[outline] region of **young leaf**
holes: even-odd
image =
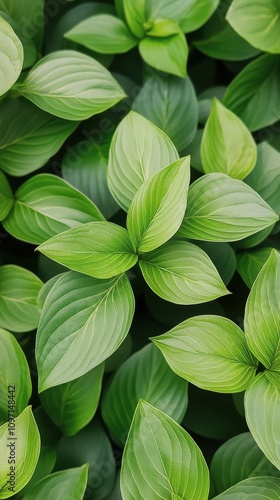
[[[179,422],[181,421],[185,413],[187,405],[187,383],[173,373],[165,361],[162,355],[151,342],[139,351],[135,353],[122,364],[115,373],[105,394],[102,403],[102,416],[104,421],[117,442],[124,446],[136,406],[140,398],[144,398],[149,402],[169,415],[175,420]]]
[[[34,274],[28,270],[15,265],[6,265],[0,267],[0,326],[8,329],[14,332],[23,332],[30,331],[36,328],[38,324],[40,315],[36,303],[39,291],[43,285],[42,281]]]
[[[210,115],[206,123],[202,139],[201,148],[201,156],[203,168],[206,173],[219,172],[226,174],[233,178],[242,179],[251,172],[255,165],[257,157],[257,149],[253,138],[249,131],[240,119],[236,115],[226,108],[216,99],[214,99],[212,106]]]
[[[18,416],[24,409],[27,405],[31,395],[32,389],[29,367],[25,355],[15,337],[6,330],[0,329],[0,423],[2,424],[7,421],[7,416]]]
[[[185,157],[177,161],[157,172],[141,186],[139,190],[134,197],[128,211],[127,218],[127,227],[129,235],[135,251],[140,252],[148,252],[160,246],[173,236],[179,228],[181,224],[186,210],[187,198],[187,194],[190,178],[190,157]]]
[[[188,305],[206,302],[227,294],[228,292],[215,267],[210,259],[205,252],[198,247],[188,242],[170,241],[155,251],[142,255],[139,264],[144,277],[151,289],[162,298],[171,302],[178,304],[184,304]]]
[[[214,497],[212,500],[230,500],[242,498],[242,500],[253,500],[258,498],[268,500],[278,500],[280,493],[280,479],[275,477],[270,477],[262,476],[260,477],[255,477],[246,479],[238,483],[229,489],[219,495]]]
[[[14,203],[14,199],[12,191],[9,183],[4,173],[0,170],[0,221],[1,221],[6,218],[7,214],[8,215],[12,208]]]
[[[6,499],[12,497],[24,487],[28,483],[32,476],[37,463],[40,451],[40,435],[30,405],[16,418],[11,417],[11,420],[0,427],[0,454],[1,458],[0,479],[0,499]]]
[[[188,54],[188,46],[184,34],[181,32],[177,34],[162,38],[148,37],[144,38],[140,41],[139,48],[140,53],[144,61],[149,65],[158,70],[163,71],[182,78],[186,78],[186,69]]]
[[[251,288],[261,269],[269,257],[273,248],[271,247],[265,247],[257,250],[238,252],[237,257],[237,270],[248,287]]]
[[[146,8],[147,0],[137,0],[133,2],[129,0],[121,0],[123,8],[122,7],[124,17],[131,31],[135,36],[139,38],[143,38],[145,31],[144,24],[146,20]],[[118,4],[117,7],[118,10]]]
[[[167,500],[186,498],[190,500],[207,500],[209,490],[209,474],[207,466],[201,451],[188,433],[171,418],[163,412],[144,401],[140,400],[135,412],[124,451],[122,462],[121,477],[121,493],[124,500],[140,498],[154,500],[161,498]]]
[[[0,0],[0,9],[11,17],[20,25],[22,33],[26,38],[30,40],[34,40],[37,48],[40,52],[41,49],[43,33],[45,25],[44,8],[44,0],[32,0],[32,2],[28,4],[28,11],[27,8],[26,0],[17,0],[16,2],[12,2],[9,0]]]
[[[77,500],[83,500],[87,483],[88,469],[88,463],[78,468],[73,468],[56,472],[47,476],[42,479],[29,491],[24,495],[23,500],[38,500],[38,498],[48,498],[51,496],[54,498],[71,498]]]
[[[257,366],[256,361],[247,346],[244,334],[240,328],[229,319],[217,316],[205,315],[191,318],[181,323],[166,333],[151,339],[162,352],[167,362],[174,372],[185,379],[203,389],[226,393],[240,392],[248,387],[254,378]]]
[[[188,77],[184,79],[169,75],[167,76],[155,75],[147,78],[142,88],[133,103],[133,109],[150,120],[157,126],[161,128],[171,139],[180,152],[191,143],[197,130],[198,116],[198,105],[194,87],[191,81]]]
[[[280,445],[278,437],[279,436],[280,394],[280,389],[276,387],[273,383],[269,382],[264,372],[259,374],[245,394],[245,405],[246,419],[249,429],[258,445],[269,460],[274,464],[277,469],[280,469]]]
[[[21,42],[8,22],[0,16],[0,89],[0,96],[6,93],[11,88],[18,78],[21,72],[23,64],[23,47]]]
[[[277,251],[273,250],[269,258],[263,266],[254,282],[246,304],[244,320],[244,325],[247,343],[253,353],[261,362],[266,368],[274,369],[274,362],[280,354],[280,316],[279,312],[280,294],[280,255]],[[280,373],[280,365],[278,369]]]
[[[70,120],[84,120],[111,107],[125,97],[125,93],[116,81],[111,75],[102,65],[92,58],[79,52],[68,50],[57,51],[42,58],[33,68],[28,75],[24,83],[17,85],[17,90],[25,97],[42,109],[58,117]]]
[[[112,15],[106,14],[101,14],[92,16],[79,23],[67,32],[64,34],[65,38],[75,42],[97,52],[105,54],[115,54],[124,53],[130,50],[138,44],[138,40],[132,34],[122,20]]]
[[[238,34],[246,40],[253,46],[265,52],[280,54],[280,49],[279,33],[280,31],[279,4],[277,0],[259,0],[257,3],[253,0],[247,0],[245,5],[242,0],[233,0],[226,17],[230,24]]]
[[[228,87],[224,97],[223,104],[238,116],[252,132],[270,125],[280,119],[280,107],[276,104],[280,102],[280,89],[278,84],[280,75],[280,58],[272,55],[263,55],[249,64],[233,79]]]
[[[39,244],[47,240],[53,236],[70,228],[95,220],[102,221],[104,218],[95,205],[89,199],[58,176],[46,174],[40,174],[29,179],[16,191],[15,196],[16,200],[12,209],[9,214],[3,222],[5,229],[16,238],[30,243]]]
[[[118,127],[113,137],[110,150],[108,168],[108,183],[110,191],[120,206],[127,211],[132,200],[142,184],[157,171],[176,161],[179,157],[175,147],[167,135],[148,120],[139,114],[131,111],[122,121]]]
[[[70,436],[75,434],[89,423],[92,419],[96,411],[99,401],[100,394],[104,369],[104,362],[99,365],[80,377],[67,383],[50,388],[40,394],[40,399],[43,407],[51,419],[62,431],[66,435]]]
[[[177,235],[200,240],[222,242],[237,241],[270,226],[278,220],[278,216],[257,193],[243,182],[220,173],[205,174],[189,187],[188,203],[185,217]]]
[[[120,226],[106,221],[95,221],[64,232],[54,237],[42,244],[38,247],[39,251],[48,257],[73,270],[98,278],[110,278],[124,272],[132,267],[136,264],[138,257],[134,252],[127,230]]]
[[[49,293],[44,304],[36,340],[36,357],[39,375],[39,392],[70,381],[80,377],[101,363],[117,349],[126,336],[131,324],[134,312],[134,296],[128,279],[125,274],[111,279],[99,280],[73,272],[67,272],[58,279]]]

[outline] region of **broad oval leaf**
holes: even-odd
[[[40,451],[40,435],[30,405],[16,418],[11,417],[11,420],[0,427],[0,453],[1,457],[0,480],[0,499],[4,499],[12,497],[24,487],[30,480],[34,472],[38,459]]]
[[[0,96],[6,93],[11,88],[18,78],[21,72],[23,64],[23,46],[13,29],[7,21],[0,16],[0,89]]]
[[[255,500],[258,498],[266,500],[278,500],[280,493],[280,479],[275,477],[260,476],[246,479],[238,483],[229,489],[219,495],[214,497],[213,500],[235,500],[239,499],[246,500]]]
[[[109,189],[121,208],[127,211],[134,196],[144,182],[156,172],[179,159],[178,153],[175,147],[167,135],[148,120],[139,114],[131,111],[122,121],[119,125],[113,137],[109,153],[108,174],[108,181]]]
[[[216,99],[214,99],[212,106],[210,115],[206,123],[202,138],[201,149],[201,156],[203,168],[206,173],[219,172],[226,174],[233,178],[242,179],[248,175],[253,169],[256,163],[257,157],[257,150],[255,142],[250,132],[240,119],[232,112],[226,108]]]
[[[116,371],[104,395],[102,403],[102,416],[111,434],[118,443],[125,444],[127,436],[139,398],[145,398],[148,402],[169,415],[176,421],[181,422],[187,407],[187,383],[173,373],[165,361],[163,356],[155,346],[150,343],[127,359]]]
[[[164,334],[151,339],[162,352],[167,362],[174,372],[185,379],[203,389],[226,393],[240,392],[248,387],[254,378],[257,367],[257,363],[247,346],[244,333],[237,325],[227,318],[209,315],[203,315],[188,319]]]
[[[24,409],[27,405],[31,395],[32,389],[29,367],[25,355],[15,337],[6,330],[0,329],[0,423],[2,424],[6,422],[8,417],[18,416]]]
[[[185,213],[187,202],[187,194],[190,178],[190,157],[185,157],[177,161],[157,172],[142,185],[134,197],[128,211],[127,218],[127,228],[133,246],[137,252],[148,252],[158,247],[164,243],[174,235],[181,225]]]
[[[141,256],[139,263],[141,270],[146,281],[152,290],[162,298],[171,302],[178,304],[187,304],[185,305],[197,304],[213,300],[228,293],[226,288],[219,275],[217,270],[212,262],[205,252],[198,247],[188,242],[170,241],[158,249],[147,254]]]
[[[33,68],[28,75],[24,83],[17,85],[17,89],[23,96],[27,98],[40,108],[58,117],[70,120],[84,120],[111,107],[125,97],[125,93],[113,77],[102,65],[92,58],[79,52],[68,50],[54,52],[42,58]]]
[[[230,24],[238,34],[246,40],[253,46],[265,52],[280,54],[280,44],[279,35],[280,29],[279,6],[278,0],[258,0],[257,2],[254,0],[246,0],[245,4],[243,0],[233,0],[226,17]]]
[[[99,401],[102,383],[102,379],[104,370],[104,362],[99,365],[80,377],[67,383],[52,387],[40,394],[40,400],[44,409],[51,419],[62,431],[66,435],[70,436],[75,434],[88,424],[93,417],[97,409]]]
[[[147,36],[140,41],[139,48],[140,54],[145,62],[152,67],[160,71],[163,71],[182,78],[186,78],[186,69],[188,54],[188,46],[184,34],[181,32],[170,36],[161,38]]]
[[[124,451],[122,462],[121,477],[121,491],[123,500],[130,500],[138,498],[153,500],[161,499],[170,500],[180,499],[197,500],[207,500],[209,490],[209,474],[207,466],[201,451],[187,432],[168,415],[144,401],[140,400],[135,412]]]
[[[0,221],[4,220],[11,210],[13,206],[14,202],[14,199],[12,191],[9,183],[4,173],[0,170]]]
[[[138,257],[135,253],[127,231],[126,229],[113,223],[105,221],[95,221],[72,229],[55,236],[38,247],[38,250],[48,257],[73,270],[97,278],[110,278],[124,272],[132,267],[136,264]]]
[[[134,312],[134,297],[127,275],[122,275],[108,280],[99,280],[73,272],[68,272],[61,276],[56,282],[48,294],[43,307],[36,340],[36,358],[39,376],[39,392],[70,381],[80,377],[101,363],[115,351],[125,338],[131,325]]]
[[[189,77],[182,79],[170,75],[166,76],[156,75],[147,78],[142,88],[133,103],[133,109],[150,120],[167,134],[174,143],[179,152],[181,151],[191,143],[197,130],[198,118],[198,103],[193,85]]]
[[[15,265],[5,265],[0,268],[0,326],[8,329],[14,332],[27,332],[35,329],[38,325],[40,315],[37,305],[37,299],[39,292],[43,285],[42,281],[34,274],[28,270]]]
[[[11,211],[3,222],[5,229],[16,238],[30,243],[39,244],[47,240],[53,236],[66,230],[94,220],[102,221],[104,218],[96,206],[85,196],[65,181],[54,175],[44,174],[40,174],[29,179],[16,191],[15,196],[16,200]]]
[[[211,173],[203,176],[196,181],[190,186],[186,214],[182,224],[178,232],[179,236],[195,239],[209,241],[223,242],[237,241],[274,224],[280,218],[262,198],[252,189],[243,182],[237,179],[233,179],[221,173]]]
[[[243,280],[249,288],[251,288],[261,269],[269,257],[273,248],[271,247],[266,247],[250,251],[238,252],[237,257],[237,269]]]
[[[264,372],[258,375],[249,389],[245,392],[245,411],[247,424],[257,444],[269,460],[274,464],[277,469],[280,469],[280,452],[279,433],[280,411],[280,389],[268,380]]]

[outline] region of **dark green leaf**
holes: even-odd
[[[4,173],[0,170],[0,221],[1,221],[6,218],[12,208],[14,203],[14,199],[12,191],[8,181]]]

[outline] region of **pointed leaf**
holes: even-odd
[[[126,21],[129,27],[133,34],[139,38],[143,37],[145,32],[144,25],[146,18],[146,4],[147,4],[146,0],[135,0],[133,3],[129,0],[122,0],[123,9],[123,13]],[[117,8],[118,10],[118,5]]]
[[[242,278],[248,287],[251,288],[261,269],[269,257],[273,248],[271,247],[265,247],[257,250],[238,252],[237,257],[237,269]]]
[[[280,478],[262,476],[260,477],[248,478],[238,483],[229,489],[219,495],[214,497],[213,500],[231,500],[239,498],[243,500],[254,500],[258,498],[266,500],[278,500],[280,493]]]
[[[6,218],[12,208],[14,203],[14,199],[12,191],[9,183],[4,173],[0,170],[0,221],[1,221]]]
[[[188,46],[185,37],[182,32],[163,38],[148,37],[144,38],[140,41],[139,48],[140,53],[144,61],[149,65],[158,70],[163,71],[184,78],[186,77],[186,69],[188,54]]]
[[[200,241],[196,244],[198,244],[199,248],[205,252],[211,260],[215,266],[219,273],[223,281],[226,285],[230,282],[234,275],[236,268],[236,257],[235,253],[230,244],[226,243],[204,242]]]
[[[247,346],[244,334],[240,328],[229,319],[217,316],[205,315],[191,318],[181,323],[166,333],[151,339],[162,352],[167,362],[175,373],[201,388],[218,392],[230,393],[239,392],[248,387],[254,378],[257,366],[256,361]]]
[[[0,92],[0,96],[6,93],[11,88],[18,78],[21,72],[23,64],[23,47],[21,42],[8,22],[1,17],[0,18]]]

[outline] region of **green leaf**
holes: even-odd
[[[152,67],[158,70],[163,71],[182,78],[186,78],[186,69],[188,54],[188,46],[184,34],[182,32],[163,38],[146,37],[141,40],[139,46],[140,54],[145,62]]]
[[[14,31],[16,35],[19,39],[22,44],[24,53],[23,60],[23,65],[22,69],[26,69],[34,64],[37,58],[36,47],[32,39],[23,35],[22,28],[10,15],[6,13],[1,10],[1,0],[0,3],[0,12],[1,16],[4,20],[8,22],[8,23]]]
[[[106,278],[110,278],[124,272],[132,267],[136,264],[138,257],[134,252],[127,230],[120,226],[106,221],[95,221],[64,232],[54,237],[39,246],[38,250],[48,257],[73,270],[101,279]]]
[[[92,16],[82,21],[65,33],[64,37],[97,52],[105,54],[115,54],[124,53],[130,50],[138,44],[138,40],[132,35],[123,21],[115,16],[107,14],[101,14]]]
[[[67,383],[50,388],[40,394],[40,399],[43,407],[51,419],[62,431],[66,435],[70,436],[75,434],[89,423],[92,419],[97,409],[101,390],[102,380],[104,369],[104,362],[99,365],[80,377]]]
[[[280,58],[272,55],[263,55],[249,64],[233,79],[228,87],[224,97],[223,104],[237,115],[251,131],[254,131],[270,125],[280,119],[280,90],[279,86],[280,70]]]
[[[167,134],[174,143],[177,149],[181,151],[191,143],[194,138],[197,129],[198,117],[198,105],[194,87],[191,81],[188,77],[184,79],[169,75],[167,76],[155,75],[147,78],[142,88],[133,103],[133,109],[150,120]]]
[[[102,416],[111,434],[118,443],[125,444],[127,436],[139,398],[145,398],[148,402],[169,415],[175,420],[180,422],[184,416],[187,406],[187,383],[174,374],[167,364],[159,351],[154,345],[150,343],[127,359],[116,371],[104,395],[102,403]]]
[[[0,427],[0,453],[1,457],[0,482],[0,499],[4,499],[9,498],[19,491],[28,483],[32,476],[38,460],[40,449],[40,436],[30,405],[16,418],[12,414],[11,420]]]
[[[121,479],[121,492],[124,500],[140,498],[152,500],[160,499],[171,500],[187,498],[189,500],[207,500],[209,490],[209,472],[203,456],[197,445],[185,430],[171,418],[163,412],[144,401],[140,400],[135,412],[124,451],[122,462]]]
[[[20,25],[22,33],[26,38],[30,40],[34,39],[38,50],[42,49],[41,48],[43,33],[46,21],[44,15],[44,0],[32,0],[32,3],[28,2],[28,7],[26,1],[27,0],[16,0],[16,2],[8,0],[0,0],[0,9],[9,15]]]
[[[188,319],[164,334],[151,339],[162,352],[167,362],[173,371],[190,382],[203,389],[226,393],[240,392],[248,387],[254,378],[257,366],[254,358],[247,346],[244,334],[240,328],[229,319],[217,316],[203,315]]]
[[[30,243],[39,244],[47,240],[53,236],[66,230],[94,220],[102,221],[104,218],[95,205],[85,196],[62,179],[54,175],[44,174],[40,174],[29,179],[16,191],[15,196],[16,200],[12,209],[3,224],[6,230],[16,238]]]
[[[227,243],[223,243],[203,242],[199,241],[197,243],[200,248],[205,252],[214,264],[220,275],[223,281],[226,285],[230,282],[235,272],[236,268],[236,258],[235,253],[231,246]]]
[[[51,473],[54,467],[57,457],[56,450],[54,446],[46,445],[43,444],[43,440],[42,438],[41,448],[39,457],[34,473],[32,477],[25,487],[22,489],[18,495],[21,498],[35,486],[41,479],[45,477]],[[35,418],[36,420],[36,413]]]
[[[135,0],[132,2],[129,0],[122,0],[123,8],[123,13],[125,17],[127,23],[130,29],[135,36],[139,38],[143,38],[145,31],[144,24],[146,20],[146,0]]]
[[[239,498],[243,500],[254,500],[258,498],[266,500],[278,500],[280,493],[280,478],[262,476],[260,477],[248,478],[235,485],[226,491],[217,496],[212,499],[215,500],[231,500]]]
[[[148,120],[139,114],[131,111],[122,121],[118,127],[113,137],[109,154],[108,173],[108,181],[109,189],[121,208],[127,211],[132,200],[142,184],[157,171],[176,161],[179,157],[175,147],[167,135]]]
[[[278,437],[279,435],[280,408],[280,389],[276,387],[273,383],[269,382],[264,372],[258,375],[249,389],[245,392],[245,404],[246,420],[249,428],[257,444],[269,460],[274,464],[277,469],[280,469],[280,445]]]
[[[252,189],[243,182],[220,173],[213,173],[202,176],[189,187],[188,202],[185,218],[178,232],[178,236],[201,240],[221,242],[237,241],[272,225],[278,220],[278,216],[260,196]]]
[[[66,139],[78,127],[78,122],[62,120],[43,111],[22,97],[15,98],[6,98],[0,105],[0,161],[1,169],[11,176],[22,176],[30,173],[46,164],[49,159],[58,151]]]
[[[170,241],[155,251],[142,255],[139,264],[145,280],[153,291],[162,298],[171,302],[178,304],[184,304],[188,305],[206,302],[229,293],[227,290],[210,258],[198,247],[188,242]]]
[[[23,64],[23,48],[22,44],[12,28],[7,21],[0,17],[0,47],[1,45],[0,54],[0,96],[6,93],[11,88],[18,78],[21,72]]]
[[[92,58],[76,51],[67,50],[52,53],[42,58],[32,69],[23,83],[17,85],[17,89],[21,94],[43,110],[61,118],[72,120],[84,120],[94,115],[102,112],[111,107],[125,97],[125,93],[116,81],[111,75],[102,65]]]
[[[256,163],[257,157],[257,150],[255,142],[250,132],[240,119],[236,115],[226,108],[215,98],[213,102],[210,115],[206,123],[202,139],[201,148],[201,156],[203,167],[205,173],[220,172],[228,175],[233,178],[242,179],[248,175],[253,169]]]
[[[145,25],[146,26],[147,26],[146,32],[146,36],[164,38],[181,32],[180,28],[177,23],[170,19],[167,19],[157,18],[155,19],[149,19]]]
[[[251,288],[261,269],[267,260],[270,255],[273,248],[271,247],[266,247],[257,250],[238,252],[237,257],[237,269],[242,278],[248,287]]]
[[[265,52],[280,54],[280,46],[279,35],[280,29],[279,6],[278,0],[258,0],[257,4],[254,0],[247,0],[246,4],[241,0],[234,0],[227,14],[227,20],[237,33],[253,46]]]
[[[142,185],[133,199],[128,211],[127,218],[127,228],[133,246],[137,252],[148,252],[160,246],[173,236],[180,226],[185,213],[187,201],[187,194],[190,178],[190,157],[185,157],[177,161],[157,172]]]
[[[25,332],[33,330],[37,327],[40,315],[36,303],[39,291],[43,285],[42,281],[34,274],[28,270],[15,265],[6,265],[0,267],[0,326],[8,329],[14,332]]]
[[[7,421],[7,414],[13,416],[18,416],[24,409],[27,405],[31,395],[32,389],[29,367],[25,355],[15,337],[6,330],[0,329],[0,414],[0,423],[2,424]]]
[[[54,498],[71,498],[74,500],[83,500],[87,482],[88,470],[88,463],[78,468],[73,468],[57,472],[47,476],[42,479],[28,492],[24,495],[23,500],[38,500],[38,498],[50,498],[51,496]]]
[[[70,381],[80,377],[100,364],[116,350],[125,338],[129,330],[134,312],[134,297],[127,275],[122,275],[108,280],[99,280],[69,271],[63,275],[56,282],[47,297],[43,308],[36,341],[36,357],[39,375],[39,392]]]
[[[280,254],[273,249],[269,258],[263,266],[254,282],[246,304],[244,320],[244,325],[247,343],[251,350],[258,360],[267,368],[273,370],[275,369],[274,364],[280,356],[280,316],[279,312],[280,294]],[[279,378],[280,380],[280,365],[278,360]]]
[[[7,217],[12,208],[14,203],[14,199],[12,191],[9,183],[4,173],[0,170],[0,221],[1,221]]]

